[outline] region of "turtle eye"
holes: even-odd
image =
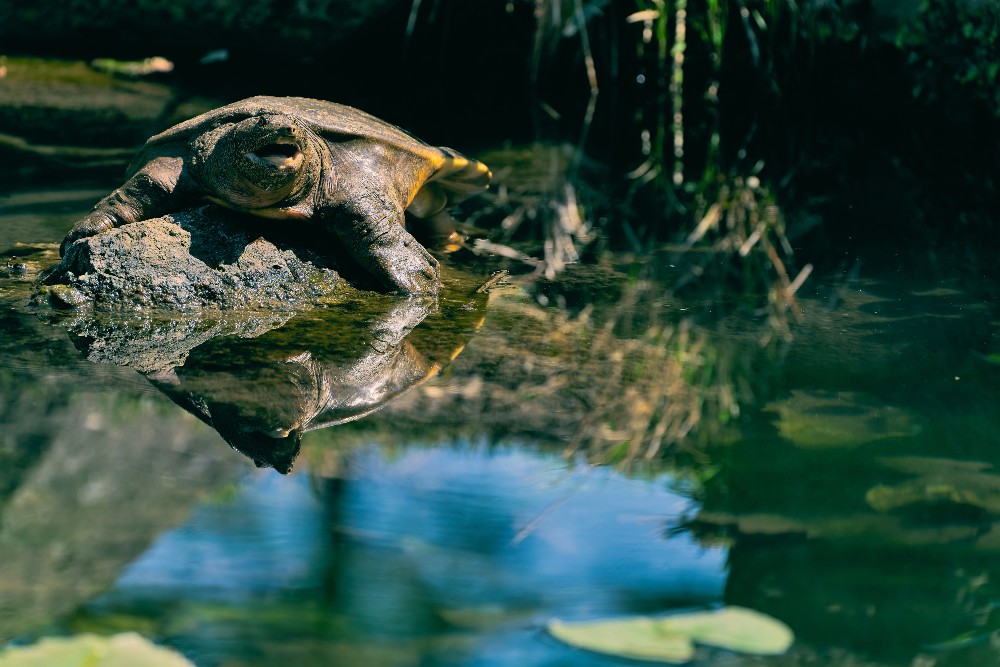
[[[258,160],[269,163],[280,168],[296,168],[301,161],[302,154],[299,148],[295,144],[287,143],[273,143],[261,147],[248,154]]]

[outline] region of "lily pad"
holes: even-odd
[[[0,654],[0,667],[134,667],[138,665],[145,667],[194,667],[193,663],[172,650],[156,646],[136,633],[123,633],[108,637],[86,634],[65,638],[45,638],[30,646],[10,648]]]
[[[786,652],[795,637],[790,628],[782,622],[764,614],[750,609],[733,606],[716,611],[685,614],[665,618],[662,622],[671,632],[683,633],[698,643],[741,653],[760,655],[776,655]]]
[[[887,439],[909,437],[919,433],[920,425],[916,417],[902,409],[883,404],[874,397],[852,392],[793,391],[786,399],[768,404],[765,409],[777,415],[776,425],[781,437],[798,447],[810,449],[849,448]]]
[[[742,653],[760,655],[776,655],[786,652],[794,638],[792,631],[783,623],[762,613],[739,607],[727,607],[717,611],[699,612],[662,617],[639,616],[607,620],[568,622],[556,619],[550,622],[547,629],[555,638],[577,648],[626,658],[671,663],[685,663],[693,658],[696,643]]]
[[[672,663],[685,663],[693,657],[694,647],[691,638],[664,630],[662,621],[647,617],[631,617],[622,619],[576,622],[566,622],[556,619],[549,622],[547,629],[557,639],[571,646],[591,651],[633,659],[658,661]]]

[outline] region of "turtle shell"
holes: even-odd
[[[428,159],[439,169],[459,156],[468,164],[469,160],[451,151],[430,146],[402,129],[355,108],[327,101],[300,97],[282,97],[256,96],[215,109],[180,123],[150,138],[132,162],[128,172],[133,173],[148,161],[149,154],[161,146],[189,140],[225,124],[236,123],[249,118],[269,114],[282,114],[296,119],[324,139],[336,141],[352,138],[366,139]]]

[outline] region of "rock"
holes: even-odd
[[[78,290],[68,285],[62,284],[57,284],[49,287],[46,291],[50,304],[56,308],[62,308],[69,309],[81,307],[89,303],[87,297]]]
[[[62,261],[48,273],[38,296],[57,307],[80,307],[91,305],[107,310],[131,311],[153,309],[192,311],[244,309],[293,310],[333,298],[350,287],[320,254],[264,239],[255,223],[240,215],[214,207],[205,207],[131,224],[79,240],[68,247]]]
[[[44,272],[32,300],[40,316],[54,320],[71,333],[72,340],[90,361],[130,366],[141,372],[154,372],[183,364],[191,349],[215,337],[231,335],[250,339],[283,324],[297,313],[319,305],[339,302],[356,292],[329,263],[330,259],[304,248],[305,242],[265,240],[258,220],[213,205],[127,225],[71,243],[60,263]],[[272,228],[266,232],[274,239],[282,235]]]

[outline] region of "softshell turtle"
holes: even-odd
[[[448,149],[429,146],[399,128],[356,109],[326,101],[292,97],[253,97],[206,113],[179,124],[149,139],[128,167],[126,183],[98,203],[92,212],[74,225],[63,242],[63,250],[74,241],[122,225],[175,212],[207,200],[230,208],[266,218],[294,221],[313,220],[328,230],[368,272],[387,288],[405,293],[437,293],[441,285],[437,260],[404,229],[404,210],[423,218],[439,213],[450,200],[486,189],[492,176],[486,165]]]
[[[369,415],[440,373],[460,352],[484,322],[489,297],[485,287],[470,294],[448,294],[449,298],[418,297],[404,298],[382,297],[362,299],[341,308],[325,308],[298,316],[278,328],[254,338],[227,334],[202,343],[192,350],[182,365],[145,373],[150,382],[179,405],[215,429],[233,447],[252,459],[258,467],[270,466],[283,473],[290,471],[305,432],[341,425]],[[91,346],[91,338],[80,343]]]

